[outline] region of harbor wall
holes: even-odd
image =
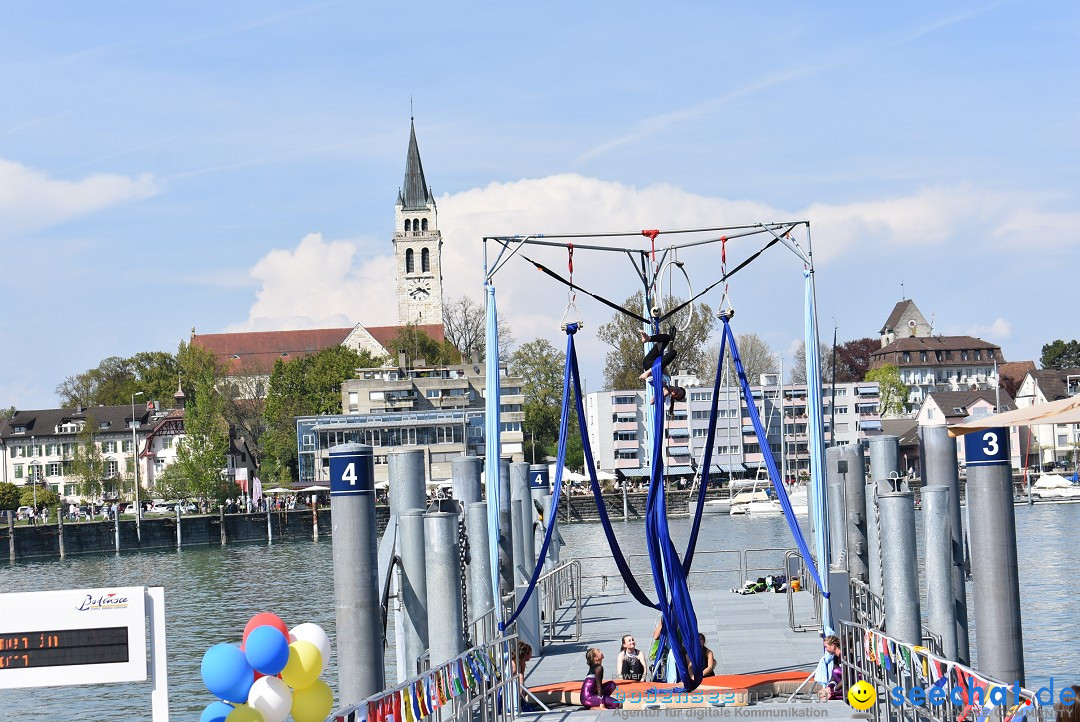
[[[268,543],[267,517],[265,513],[181,516],[181,547],[190,548],[222,545],[222,518],[224,522],[224,544]],[[60,557],[60,527],[55,523],[33,526],[19,524],[11,528],[4,517],[0,526],[0,554],[12,561],[55,559]],[[142,520],[139,534],[134,519],[121,517],[119,550],[123,553],[177,548],[176,519],[172,517],[149,517]],[[110,521],[66,522],[62,529],[65,555],[71,556],[116,552],[115,522]],[[273,543],[314,538],[313,517],[310,508],[270,513],[270,523]],[[563,495],[559,508],[559,523],[591,523],[599,520],[599,513],[592,494]],[[665,496],[670,517],[688,516],[688,504],[698,497],[688,491],[672,490]],[[627,519],[644,519],[647,493],[633,492],[626,495]],[[623,520],[623,494],[615,492],[604,494],[605,507],[611,521]],[[332,528],[330,508],[321,508],[318,513],[319,537],[330,537]],[[376,505],[377,534],[381,535],[389,517],[389,507]],[[708,498],[719,498],[726,495],[725,491],[709,489]]]

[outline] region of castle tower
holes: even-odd
[[[395,228],[393,236],[397,271],[398,324],[443,324],[443,293],[441,263],[442,238],[437,226],[437,213],[434,198],[425,178],[416,141],[415,126],[411,120],[410,137],[403,188],[399,192],[395,208]]]

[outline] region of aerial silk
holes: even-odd
[[[827,481],[825,477],[824,432],[821,379],[813,271],[808,269],[804,271],[805,297],[804,309],[805,313],[804,334],[807,385],[808,389],[809,440],[812,498],[813,505],[811,511],[814,521],[816,561],[819,566],[827,571],[830,560],[830,551]],[[822,619],[823,632],[826,636],[834,633],[833,618],[829,596],[829,579],[827,573],[821,578],[814,577],[823,594]]]
[[[494,287],[490,282],[485,284],[486,298],[486,370],[485,426],[485,467],[489,554],[492,591],[497,613],[500,617],[502,608],[499,580],[499,521],[500,487],[499,481],[501,453],[500,434],[500,388],[497,313]]]

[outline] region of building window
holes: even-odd
[[[712,391],[706,392],[691,392],[690,397],[690,401],[702,401],[707,402],[712,400]]]
[[[22,464],[15,464],[13,468],[14,468],[14,476],[16,479],[20,479],[24,478],[24,470]]]
[[[406,233],[410,232],[412,227],[412,223],[411,219],[405,219],[404,224],[404,229]]]
[[[113,478],[117,476],[119,468],[116,460],[111,459],[106,461],[106,478]]]
[[[692,434],[693,438],[702,438],[706,437],[708,433],[708,429],[704,428],[692,428]]]
[[[975,350],[974,353],[974,360],[981,360],[981,350]]]
[[[102,443],[102,453],[116,453],[117,449],[116,441],[106,441]]]
[[[421,270],[424,274],[430,272],[430,253],[428,248],[423,248],[421,252]]]
[[[904,353],[903,351],[902,359],[904,363],[910,363],[910,352],[905,351]]]
[[[55,462],[47,464],[47,476],[62,476],[62,464]]]
[[[835,393],[837,397],[842,397],[847,395],[848,388],[843,387],[839,387],[835,389]]]
[[[408,275],[414,272],[414,252],[411,248],[406,250],[405,257],[405,270]]]
[[[421,226],[420,230],[424,232],[428,231],[428,219],[424,218],[420,220]]]
[[[432,399],[436,399],[441,397],[442,393],[440,389],[428,389],[425,393],[426,398]]]
[[[636,432],[616,432],[614,435],[614,439],[618,441],[636,441],[637,437]]]
[[[636,423],[636,415],[632,414],[622,413],[612,415],[614,423]]]
[[[613,403],[617,405],[634,405],[636,402],[636,396],[632,395],[618,395],[613,398]]]
[[[636,450],[627,450],[621,449],[616,451],[616,458],[623,460],[637,460],[637,454]]]
[[[126,453],[130,453],[132,450],[132,442],[129,440],[123,440],[121,447],[122,452]]]
[[[162,439],[162,449],[171,449],[173,445],[173,437],[167,436]]]
[[[691,410],[691,418],[697,420],[707,420],[710,415],[710,410]]]
[[[521,422],[501,422],[500,425],[500,432],[521,432]]]

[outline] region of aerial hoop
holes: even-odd
[[[681,332],[688,330],[693,320],[694,314],[694,305],[692,300],[694,296],[692,283],[686,270],[684,263],[677,258],[677,254],[673,252],[672,259],[667,261],[661,266],[657,277],[659,285],[658,297],[662,301],[664,297],[664,293],[663,278],[666,270],[669,280],[669,286],[668,291],[670,296],[671,290],[671,276],[673,275],[672,266],[678,268],[686,281],[688,289],[689,307],[689,312],[684,323],[679,326],[677,330]],[[654,319],[660,317],[659,308],[654,307],[653,312]]]

